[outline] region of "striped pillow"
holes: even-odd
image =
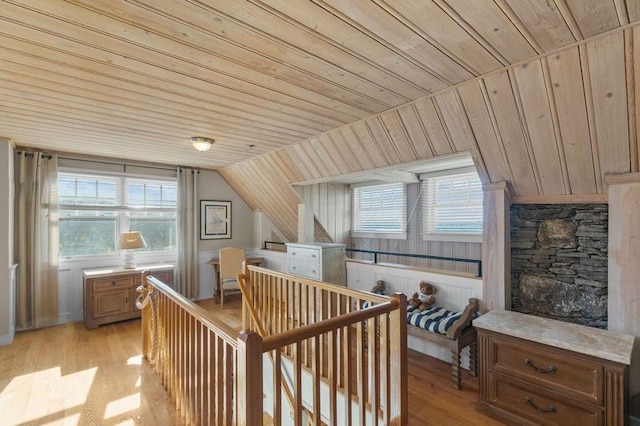
[[[445,335],[452,324],[460,318],[462,314],[462,312],[449,311],[443,308],[434,306],[421,312],[418,308],[411,306],[407,306],[407,324],[415,326],[439,334]]]

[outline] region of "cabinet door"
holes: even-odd
[[[96,319],[109,316],[128,313],[132,311],[133,300],[132,288],[118,290],[101,292],[93,294],[93,318]]]

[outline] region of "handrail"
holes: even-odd
[[[158,377],[175,406],[180,424],[191,425],[218,424],[232,425],[243,424],[237,420],[243,415],[237,408],[238,395],[244,387],[238,380],[237,362],[241,353],[241,335],[236,338],[237,332],[225,324],[217,324],[208,317],[207,311],[182,296],[170,287],[153,277],[143,272],[141,301],[148,300],[147,304],[142,309],[142,338],[143,356]],[[246,424],[260,424],[257,420]]]
[[[237,349],[237,330],[234,329],[223,323],[218,324],[211,321],[206,310],[187,299],[175,291],[175,290],[153,276],[150,275],[146,277],[147,281],[151,283],[157,288],[163,291],[166,297],[170,299],[175,303],[187,310],[191,313],[195,320],[200,322],[226,341],[225,342]]]
[[[482,277],[482,260],[476,259],[471,259],[450,257],[429,255],[408,253],[390,252],[381,251],[377,250],[372,250],[356,249],[346,248],[346,252],[354,252],[374,254],[374,263],[378,264],[378,255],[384,255],[406,257],[418,258],[423,259],[438,260],[459,262],[466,263],[473,263],[477,264],[478,270],[476,276],[478,277]]]
[[[251,265],[247,265],[248,270],[268,274],[269,276],[286,280],[290,280],[294,278],[296,282],[302,283],[306,286],[312,287],[318,289],[327,289],[335,292],[337,287],[341,295],[357,298],[366,298],[368,301],[376,303],[383,303],[389,301],[389,296],[385,296],[353,289],[346,287],[305,278],[298,276],[293,276],[286,273],[258,266]]]
[[[234,329],[209,317],[208,312],[154,277],[143,272],[141,291],[143,355],[158,376],[176,407],[182,424],[260,425],[265,415],[272,416],[273,424],[282,424],[288,406],[294,424],[374,424],[405,425],[407,421],[406,336],[406,295],[398,294],[389,297],[289,275],[250,265],[242,276],[245,310],[248,304],[258,309],[252,312],[253,318],[266,319],[267,336],[261,336],[247,328],[239,334]],[[271,377],[272,383],[263,382],[264,377]],[[268,356],[273,360],[272,364],[265,362]]]
[[[252,419],[258,419],[263,411],[273,415],[274,424],[280,424],[285,406],[285,395],[279,391],[285,382],[291,385],[292,393],[287,399],[292,410],[294,424],[301,424],[312,415],[312,424],[374,424],[405,425],[407,420],[406,339],[406,296],[399,293],[389,297],[287,274],[255,266],[247,266],[238,279],[245,285],[243,310],[247,320],[245,330],[262,329],[268,336],[253,333],[239,349],[239,369],[246,368],[247,391],[242,393],[242,406],[254,408],[247,415]],[[263,372],[260,368],[258,355],[268,354],[273,360],[273,371],[265,374],[273,379],[273,384],[263,382]],[[275,391],[270,398],[264,399],[262,390],[264,385]]]
[[[376,305],[328,319],[315,323],[303,326],[274,335],[268,336],[263,339],[263,348],[264,352],[273,350],[322,334],[328,333],[347,326],[370,319],[383,314],[386,314],[397,308],[399,302],[393,299],[385,303]]]
[[[378,255],[382,255],[406,257],[422,259],[438,260],[467,263],[472,263],[477,265],[477,270],[476,277],[482,277],[482,260],[478,259],[472,259],[452,257],[431,255],[413,253],[391,252],[376,250],[357,249],[351,248],[346,248],[346,252],[352,252],[372,254],[374,255],[373,263],[378,264]],[[287,245],[283,242],[273,241],[267,241],[265,240],[263,244],[263,248],[266,249],[268,244],[281,245]]]

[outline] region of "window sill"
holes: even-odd
[[[433,241],[456,242],[465,242],[482,243],[483,237],[482,235],[472,234],[437,234],[429,234],[423,235],[423,241]]]
[[[352,238],[376,239],[389,239],[406,240],[407,236],[406,232],[398,233],[385,233],[379,232],[381,233],[373,232],[352,232],[351,235]]]

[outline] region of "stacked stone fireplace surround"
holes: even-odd
[[[511,273],[512,309],[519,312],[601,328],[607,328],[608,288],[607,280],[608,224],[608,204],[570,204],[536,205],[514,204],[511,208]]]

